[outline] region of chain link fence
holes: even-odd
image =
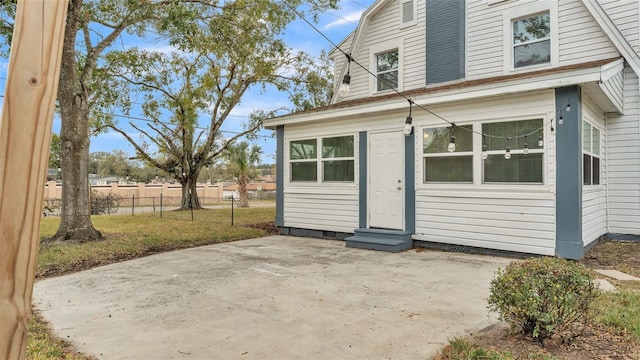
[[[92,193],[91,208],[92,215],[118,215],[129,214],[133,215],[143,213],[156,212],[162,215],[162,212],[176,210],[181,208],[182,201],[182,197],[178,196],[168,196],[138,197],[134,195],[130,197],[120,195],[112,193],[104,194]],[[203,208],[214,209],[227,209],[236,207],[238,198],[237,193],[222,197],[198,197],[200,204]],[[262,193],[249,193],[249,207],[275,207],[275,192],[264,192]],[[55,198],[45,198],[43,208],[43,216],[60,216],[61,212],[61,199]]]

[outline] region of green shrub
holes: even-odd
[[[571,261],[555,258],[537,258],[512,263],[503,270],[499,270],[490,287],[489,309],[498,313],[501,319],[509,323],[514,329],[539,339],[573,330],[585,325],[591,318],[593,304],[598,292],[593,276],[586,267]]]

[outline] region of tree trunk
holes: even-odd
[[[196,189],[197,177],[190,177],[181,183],[182,187],[182,197],[181,206],[180,210],[187,210],[191,209],[198,210],[202,209],[198,196]]]
[[[62,200],[62,206],[60,226],[57,233],[50,239],[56,241],[69,240],[86,241],[103,239],[102,234],[94,228],[91,222],[90,189],[88,178],[89,141],[88,104],[89,90],[79,77],[75,57],[75,43],[78,14],[82,5],[82,1],[72,0],[69,5],[62,56],[62,60],[58,95],[58,99],[61,116],[61,132],[60,136],[61,146]]]
[[[247,185],[249,181],[248,177],[244,174],[239,175],[238,181],[239,199],[237,205],[238,208],[245,208],[249,207],[248,199],[247,186]]]

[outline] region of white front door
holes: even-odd
[[[375,228],[394,229],[403,230],[404,219],[404,136],[400,131],[393,132],[369,134],[368,191],[369,228]]]

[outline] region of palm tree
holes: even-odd
[[[242,141],[228,147],[226,154],[230,173],[235,177],[239,190],[239,200],[237,204],[238,207],[248,207],[247,183],[258,175],[255,167],[259,160],[263,150],[257,145],[250,146],[249,142]]]

